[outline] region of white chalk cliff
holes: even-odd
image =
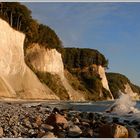
[[[109,91],[111,97],[113,100],[113,96],[109,88],[108,82],[105,74],[105,71],[104,66],[103,68],[100,64],[98,67],[98,73],[100,76],[102,84],[105,89]]]
[[[41,83],[36,76],[29,68],[25,63],[24,60],[24,54],[23,47],[25,36],[24,34],[17,31],[10,27],[8,23],[1,19],[0,20],[0,97],[14,98],[29,99],[59,99],[49,88]]]
[[[134,93],[131,87],[129,84],[130,83],[128,83],[124,85],[125,87],[125,93],[127,93],[131,98],[131,99],[135,100],[139,100],[140,98],[139,94],[135,92]]]
[[[109,88],[108,82],[105,72],[105,68],[100,65],[93,64],[93,71],[97,72],[99,75],[101,79],[102,84],[105,89],[109,91],[111,98],[107,98],[109,99],[107,100],[114,99],[112,94]],[[102,96],[102,95],[101,94],[101,96]]]
[[[28,48],[27,50],[26,48],[26,59],[29,59],[26,61],[29,61],[34,69],[37,71],[44,72],[48,72],[54,74],[63,75],[64,71],[64,68],[62,60],[61,55],[60,53],[55,50],[57,49],[46,49],[40,45],[36,43],[31,44]]]
[[[30,45],[28,49],[26,51],[26,57],[32,66],[35,71],[44,72],[48,72],[52,74],[57,74],[60,78],[63,85],[67,91],[67,92],[69,96],[70,100],[84,100],[84,99],[83,95],[78,92],[74,90],[67,80],[64,75],[64,67],[61,55],[56,49],[46,49],[38,44],[34,43],[35,44]]]

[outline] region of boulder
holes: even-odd
[[[112,128],[113,133],[112,133],[114,138],[128,138],[128,132],[127,128],[124,127],[124,126],[116,124],[114,124]]]
[[[47,124],[54,126],[58,125],[59,124],[64,124],[62,125],[66,124],[64,125],[68,124],[68,122],[65,117],[59,114],[54,114],[52,113],[49,117],[48,115],[47,121],[46,119]]]
[[[107,124],[103,125],[99,128],[99,137],[104,138],[128,138],[128,132],[127,128],[124,127],[124,126],[116,124],[111,125]]]

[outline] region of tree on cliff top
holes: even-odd
[[[70,69],[75,68],[79,68],[88,67],[93,64],[100,65],[102,65],[104,67],[108,67],[108,60],[104,57],[105,56],[98,51],[93,49],[82,48],[84,49],[76,48],[65,48],[63,54],[63,61],[66,68]]]
[[[56,48],[58,49],[62,47],[62,44],[59,38],[56,34],[55,31],[48,27],[48,26],[40,24],[34,19],[33,19],[31,15],[31,11],[24,5],[21,4],[17,2],[0,2],[0,17],[7,21],[11,26],[17,30],[18,30],[26,34],[25,45],[26,48],[28,45],[28,44],[36,42],[40,44],[44,45],[44,47],[49,48]]]

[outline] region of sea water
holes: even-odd
[[[73,111],[88,112],[96,112],[104,115],[111,116],[116,116],[120,118],[126,119],[130,119],[134,120],[135,119],[140,121],[140,101],[132,101],[129,95],[124,94],[122,95],[121,95],[119,99],[112,101],[99,101],[95,102],[91,101],[81,102],[63,101],[52,101],[37,103],[30,103],[25,105],[33,106],[33,105],[35,106],[39,104],[40,104],[45,107],[49,106],[49,107],[53,108],[52,109],[56,107],[56,108],[63,109],[69,109]],[[111,111],[110,111],[107,113],[108,110],[111,110]],[[112,108],[113,108],[112,111],[111,109]]]

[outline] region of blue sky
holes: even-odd
[[[104,2],[96,3],[95,2],[89,3],[79,3],[81,2],[73,3],[43,3],[24,3],[30,10],[31,8],[33,18],[37,19],[41,23],[46,24],[54,29],[62,41],[65,47],[93,48],[98,50],[105,55],[109,62],[109,69],[108,71],[121,73],[127,76],[131,81],[140,86],[140,62],[139,64],[140,57],[139,52],[140,54],[140,3],[102,3]]]

